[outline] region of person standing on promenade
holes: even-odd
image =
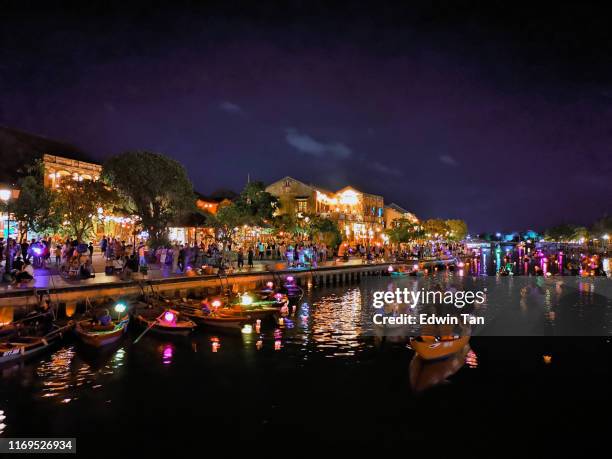
[[[55,263],[56,267],[59,267],[61,262],[62,254],[62,246],[58,243],[56,243],[54,251],[55,259]]]
[[[102,240],[100,242],[100,249],[101,253],[105,255],[108,243],[106,236],[103,236]]]
[[[242,270],[242,269],[244,265],[244,253],[242,248],[241,246],[238,250],[237,257],[237,266],[238,270]]]
[[[249,247],[247,259],[249,268],[253,268],[253,262],[254,252],[252,247]]]
[[[139,265],[140,266],[146,266],[145,246],[142,242],[141,242],[138,247]]]
[[[185,252],[185,248],[182,244],[178,252],[177,266],[181,273],[183,273],[185,268],[185,256],[186,256]],[[178,270],[174,272],[178,273]]]

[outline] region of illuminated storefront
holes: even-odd
[[[308,185],[290,177],[286,177],[266,187],[266,191],[279,198],[282,212],[293,213],[297,215],[311,213],[335,221],[344,237],[348,242],[367,244],[384,241],[382,232],[384,228],[384,200],[382,196],[365,193],[348,186],[336,192],[329,191],[317,186]]]

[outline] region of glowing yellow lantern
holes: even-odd
[[[4,326],[9,324],[13,321],[14,315],[14,307],[12,306],[2,306],[4,307],[0,307],[0,326]]]

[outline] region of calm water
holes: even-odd
[[[370,278],[357,285],[310,290],[293,319],[282,327],[264,323],[260,334],[212,334],[199,331],[185,339],[164,339],[150,333],[137,344],[132,343],[139,331],[133,330],[120,344],[100,355],[67,341],[51,353],[17,366],[2,368],[0,407],[6,417],[3,436],[70,436],[79,438],[79,452],[92,451],[111,441],[135,451],[171,450],[175,445],[201,447],[203,442],[224,440],[224,444],[245,447],[253,453],[344,442],[354,445],[389,446],[426,434],[484,435],[485,430],[499,431],[499,423],[520,422],[521,431],[532,427],[541,433],[571,426],[580,418],[581,427],[598,425],[595,418],[584,419],[582,412],[589,407],[606,414],[612,407],[609,383],[612,366],[612,342],[606,333],[588,337],[510,337],[474,336],[460,357],[421,366],[404,338],[378,336],[368,320],[371,291],[390,287],[390,278]],[[564,305],[563,295],[549,295],[547,301],[518,303],[511,315],[523,313],[519,326],[535,321],[537,334],[556,335],[556,323],[567,317],[591,327],[591,314],[607,325],[612,307],[606,295],[596,295],[589,288],[578,292],[576,306]],[[445,274],[426,282],[468,282]],[[501,289],[512,299],[518,289],[509,283]],[[485,305],[490,317],[500,317],[494,304]],[[414,279],[400,279],[396,285],[409,285]]]

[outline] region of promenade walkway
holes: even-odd
[[[127,283],[137,280],[149,280],[178,278],[187,278],[186,274],[172,273],[168,267],[157,265],[150,265],[146,276],[139,273],[134,273],[131,280],[124,280],[118,275],[105,275],[104,270],[105,263],[102,254],[96,253],[93,258],[95,277],[87,279],[67,279],[59,274],[55,265],[51,263],[49,267],[35,270],[34,280],[26,283],[14,284],[0,283],[0,296],[9,296],[14,293],[37,289],[42,290],[62,288],[110,284],[115,284],[123,282]],[[268,265],[281,262],[277,260],[255,260],[252,268],[245,267],[241,270],[234,270],[232,274],[241,273],[255,273],[268,271]],[[352,258],[345,262],[327,261],[319,264],[320,268],[336,266],[359,266],[363,265],[361,258]]]

